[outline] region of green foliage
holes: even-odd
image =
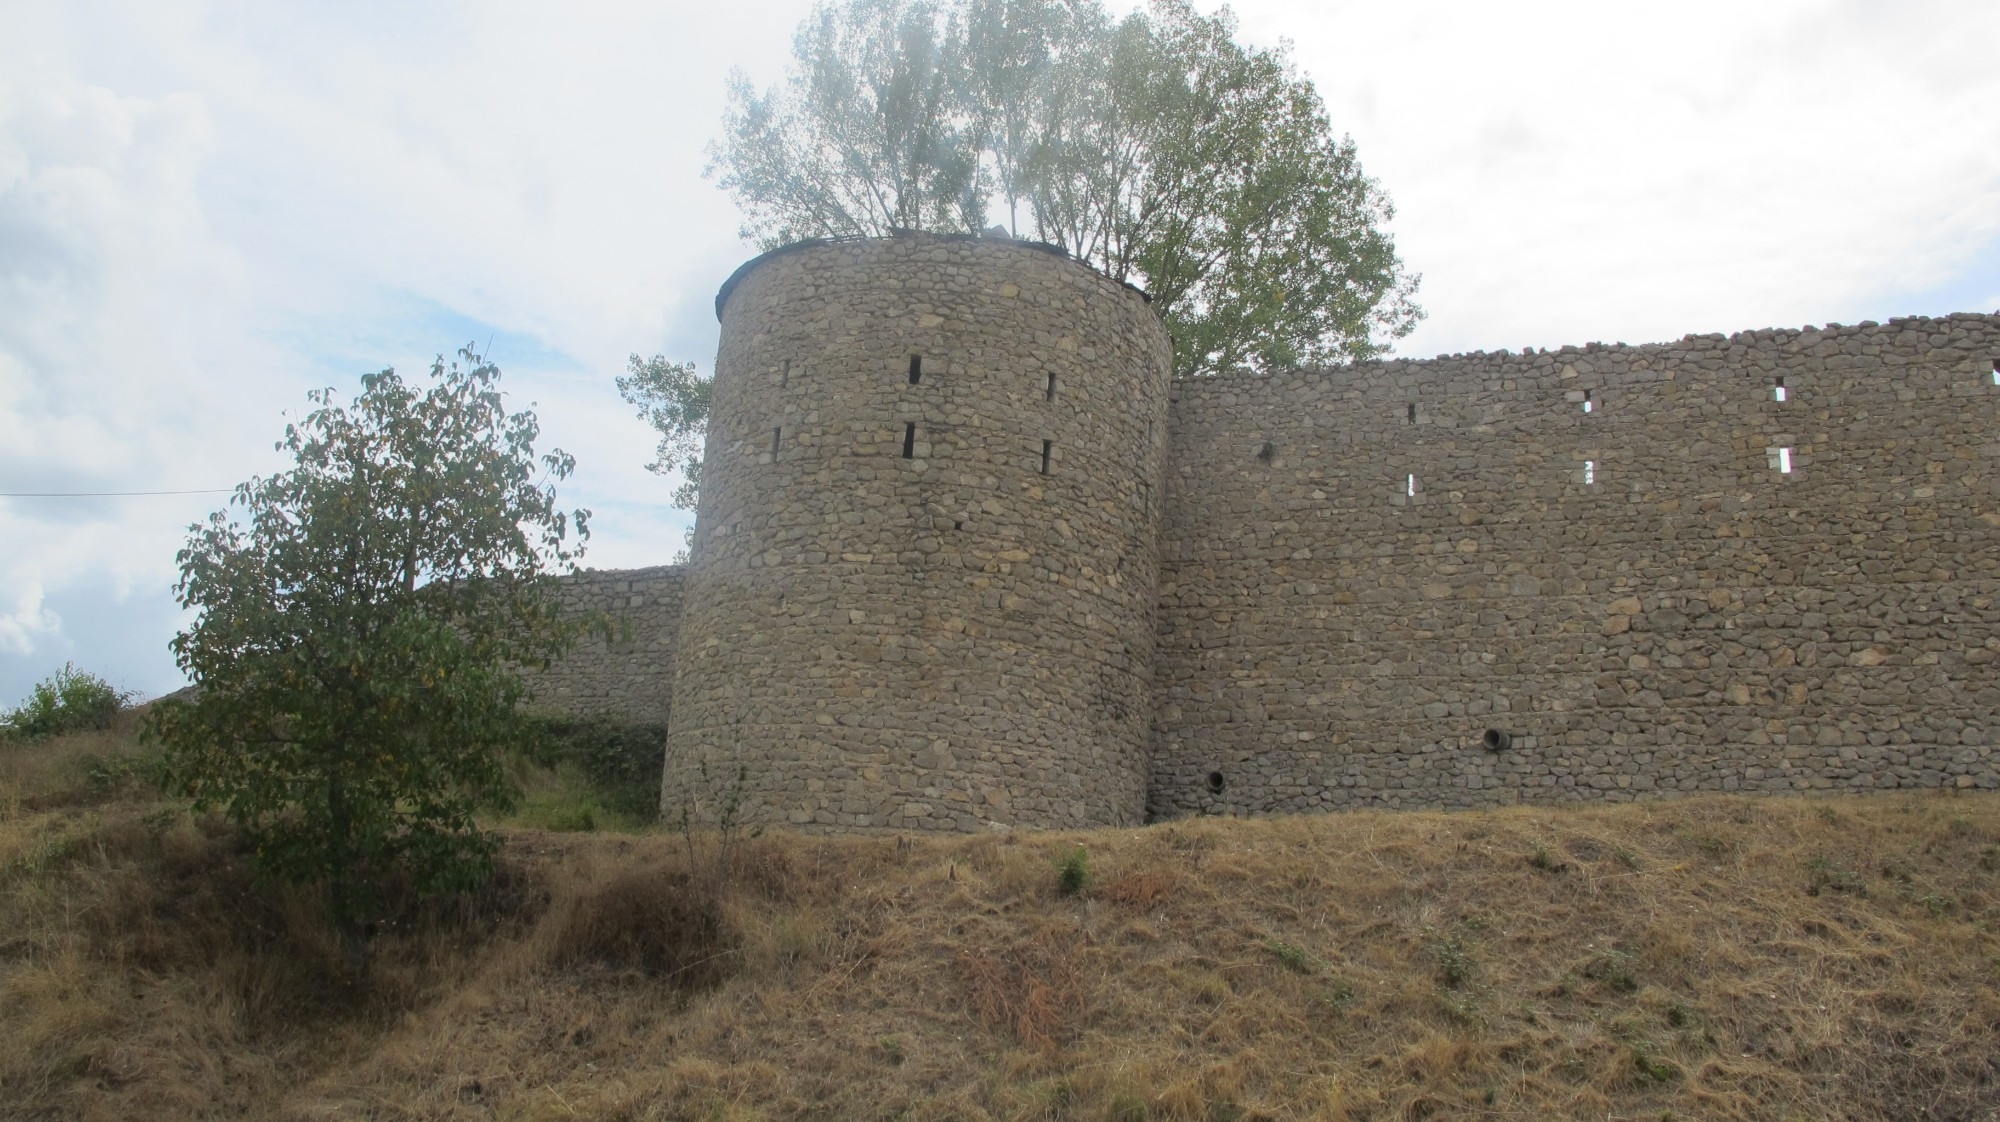
[[[696,506],[701,477],[703,444],[711,405],[712,379],[699,376],[693,363],[674,363],[659,355],[644,360],[636,353],[629,357],[628,374],[615,380],[620,394],[661,434],[654,460],[646,468],[657,474],[680,473],[682,481],[671,496],[675,506],[692,511]],[[675,560],[677,564],[687,559],[686,548]],[[693,529],[689,529],[687,546],[691,548]]]
[[[1287,968],[1299,974],[1310,974],[1317,973],[1325,967],[1325,963],[1311,952],[1289,943],[1275,939],[1265,939],[1263,948]]]
[[[18,852],[0,865],[0,884],[5,884],[16,878],[38,879],[61,870],[76,856],[83,851],[88,837],[87,833],[45,834],[35,844]]]
[[[366,376],[351,406],[335,405],[331,388],[308,395],[314,407],[276,446],[296,461],[290,470],[241,484],[232,498],[248,525],[219,512],[195,527],[180,555],[179,601],[199,615],[171,646],[195,687],[191,698],[157,705],[146,730],[165,747],[171,785],[236,823],[266,875],[327,886],[330,907],[358,961],[361,932],[388,879],[405,875],[420,892],[468,889],[487,876],[494,842],[474,825],[473,810],[507,788],[499,750],[526,748],[527,730],[514,711],[524,689],[517,668],[544,665],[568,646],[578,628],[561,613],[550,565],[572,567],[587,533],[587,512],[562,513],[552,483],[570,475],[574,459],[558,451],[536,458],[534,413],[505,409],[495,368],[467,348],[449,368],[440,356],[425,387],[407,385],[392,369]]]
[[[1474,969],[1470,946],[1462,932],[1455,930],[1441,933],[1426,927],[1426,934],[1431,937],[1427,949],[1437,965],[1439,980],[1449,989],[1460,989],[1470,981]]]
[[[73,663],[67,663],[50,678],[36,684],[21,705],[0,715],[0,741],[10,737],[31,740],[80,731],[107,728],[131,700],[131,693],[117,689],[98,676],[76,669]]]
[[[806,237],[880,235],[904,228],[971,233],[984,227],[989,198],[1004,206],[1010,230],[1040,238],[1150,292],[1175,341],[1177,372],[1188,374],[1358,360],[1382,353],[1422,316],[1412,301],[1417,279],[1406,274],[1383,227],[1393,211],[1377,184],[1362,174],[1352,140],[1334,137],[1317,92],[1283,54],[1236,43],[1232,16],[1203,16],[1186,0],[1159,0],[1120,20],[1096,0],[824,0],[799,30],[788,84],[760,95],[740,73],[731,78],[729,112],[709,170],[746,210],[746,233],[769,247]]]
[[[1622,1019],[1611,1024],[1612,1034],[1624,1041],[1627,1046],[1634,1071],[1642,1081],[1661,1084],[1673,1082],[1683,1077],[1682,1069],[1676,1064],[1659,1056],[1657,1044],[1641,1032],[1636,1025]]]
[[[1859,895],[1865,895],[1865,887],[1860,876],[1836,858],[1821,854],[1817,854],[1807,860],[1806,864],[1809,880],[1807,890],[1808,895],[1817,896],[1826,891]]]
[[[1636,992],[1640,985],[1635,958],[1631,953],[1620,949],[1613,948],[1596,955],[1582,970],[1584,976],[1600,983],[1617,992],[1626,993]]]
[[[1115,1122],[1144,1122],[1151,1117],[1152,1112],[1146,1100],[1130,1093],[1120,1092],[1111,1096],[1105,1116]]]
[[[1087,850],[1082,846],[1078,846],[1061,854],[1056,863],[1058,875],[1057,887],[1060,894],[1066,896],[1080,895],[1088,885],[1091,878]]]
[[[168,779],[164,757],[154,752],[120,753],[86,753],[74,761],[87,792],[94,798],[109,798],[134,788],[157,792],[165,786]]]
[[[1320,1002],[1332,1013],[1343,1014],[1353,1007],[1358,997],[1356,989],[1352,982],[1342,979],[1337,979],[1325,988],[1320,995]]]
[[[824,2],[800,25],[793,44],[797,67],[785,89],[760,96],[741,71],[731,74],[725,132],[710,170],[723,169],[721,184],[744,203],[751,219],[745,235],[755,230],[769,246],[817,236],[876,235],[903,228],[977,230],[985,209],[977,134],[962,105],[970,77],[962,27],[955,9],[923,0],[867,0],[840,6]]]
[[[575,765],[585,776],[605,807],[648,822],[658,818],[660,811],[660,778],[664,764],[666,727],[663,723],[623,722],[599,718],[563,718],[531,717],[535,732],[530,758],[544,766]]]

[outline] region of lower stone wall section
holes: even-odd
[[[591,634],[570,654],[543,672],[528,675],[532,707],[543,712],[642,723],[665,723],[668,717],[683,601],[684,566],[675,565],[626,570],[584,570],[563,580],[564,607],[573,612],[600,614],[608,624],[609,634]]]

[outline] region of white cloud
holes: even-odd
[[[209,484],[243,446],[231,437],[255,394],[209,376],[216,364],[242,365],[256,353],[241,342],[243,297],[238,260],[207,237],[199,178],[215,142],[201,97],[184,91],[153,97],[128,96],[31,65],[6,68],[0,83],[0,483],[5,491],[168,489]],[[64,619],[44,606],[44,597],[79,580],[92,581],[115,595],[166,596],[180,522],[161,519],[163,508],[88,501],[0,498],[0,586],[10,600],[0,649],[32,666],[63,645]]]
[[[567,499],[596,508],[595,566],[653,564],[678,549],[684,516],[664,505],[670,485],[643,472],[654,441],[610,386],[630,351],[712,361],[714,288],[747,255],[730,201],[700,176],[732,64],[775,81],[808,0],[707,7],[632,3],[261,6],[109,0],[17,0],[0,13],[0,491],[224,487],[273,468],[279,411],[369,368],[420,368],[460,330],[492,329],[512,394],[538,403],[547,439],[579,457]],[[1620,339],[1961,309],[1919,306],[1919,294],[1992,287],[1966,273],[2000,249],[2000,77],[1985,54],[2000,37],[2000,5],[1932,0],[1893,5],[1854,0],[1691,1],[1666,7],[1551,2],[1351,4],[1234,0],[1249,40],[1293,39],[1295,54],[1400,210],[1393,228],[1431,314],[1405,353]],[[169,689],[172,561],[183,528],[223,496],[70,503],[0,500],[0,704],[71,655],[88,669],[119,616],[146,621],[127,641],[151,660],[132,686]]]
[[[57,631],[61,623],[60,618],[44,605],[43,590],[39,584],[30,583],[17,589],[12,605],[0,605],[0,652],[25,655],[34,651],[38,640]]]
[[[1779,0],[1751,5],[1711,0],[1669,5],[1407,3],[1323,6],[1268,0],[1238,0],[1247,37],[1268,43],[1291,36],[1299,65],[1317,80],[1336,128],[1353,131],[1365,167],[1383,182],[1400,208],[1395,230],[1405,259],[1426,277],[1420,298],[1432,316],[1401,349],[1406,353],[1620,339],[1636,342],[1696,332],[1939,311],[1898,302],[1906,292],[1935,287],[1994,251],[2000,224],[2000,74],[1985,56],[2000,36],[2000,5],[1953,2],[1897,4]]]

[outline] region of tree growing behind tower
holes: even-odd
[[[1384,191],[1363,173],[1351,138],[1334,136],[1317,91],[1283,53],[1238,44],[1229,12],[1204,17],[1186,0],[1158,0],[1120,20],[1090,0],[825,0],[797,30],[792,71],[785,83],[761,93],[739,72],[730,82],[730,108],[709,169],[745,209],[744,233],[767,248],[808,237],[885,235],[899,229],[978,233],[996,210],[1012,234],[1058,244],[1116,279],[1146,288],[1176,341],[1176,373],[1185,375],[1354,361],[1381,355],[1422,316],[1413,299],[1418,278],[1406,271],[1385,228],[1394,211]]]

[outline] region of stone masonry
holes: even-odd
[[[1625,799],[1691,791],[1797,791],[2000,785],[2000,314],[1691,337],[1675,343],[1385,361],[1336,369],[1169,380],[1169,343],[1141,295],[1046,247],[998,239],[907,236],[791,246],[747,263],[717,297],[723,328],[693,565],[580,577],[577,599],[625,610],[624,639],[578,654],[536,683],[543,705],[654,720],[671,696],[664,802],[708,813],[738,797],[745,820],[823,831],[1108,825],[1169,816]]]
[[[1346,370],[1188,380],[1174,387],[1150,806],[1153,815],[1630,798],[1650,793],[2000,786],[1995,740],[2000,727],[2000,556],[2000,316],[1688,337],[1676,343],[1382,362]],[[1510,735],[1506,751],[1488,750],[1486,729]]]
[[[1134,823],[1143,816],[1170,343],[1143,295],[1041,246],[969,239],[905,237],[804,245],[766,255],[740,271],[717,299],[722,332],[669,728],[665,799],[727,800],[742,771],[745,820],[820,829],[978,829],[987,821],[1042,826]]]
[[[611,571],[587,570],[567,579],[564,599],[568,609],[597,616],[609,623],[608,634],[592,634],[567,656],[532,679],[536,702],[546,709],[636,723],[661,723],[666,720],[671,697],[661,683],[671,683],[682,608],[684,566],[661,566],[633,570]]]

